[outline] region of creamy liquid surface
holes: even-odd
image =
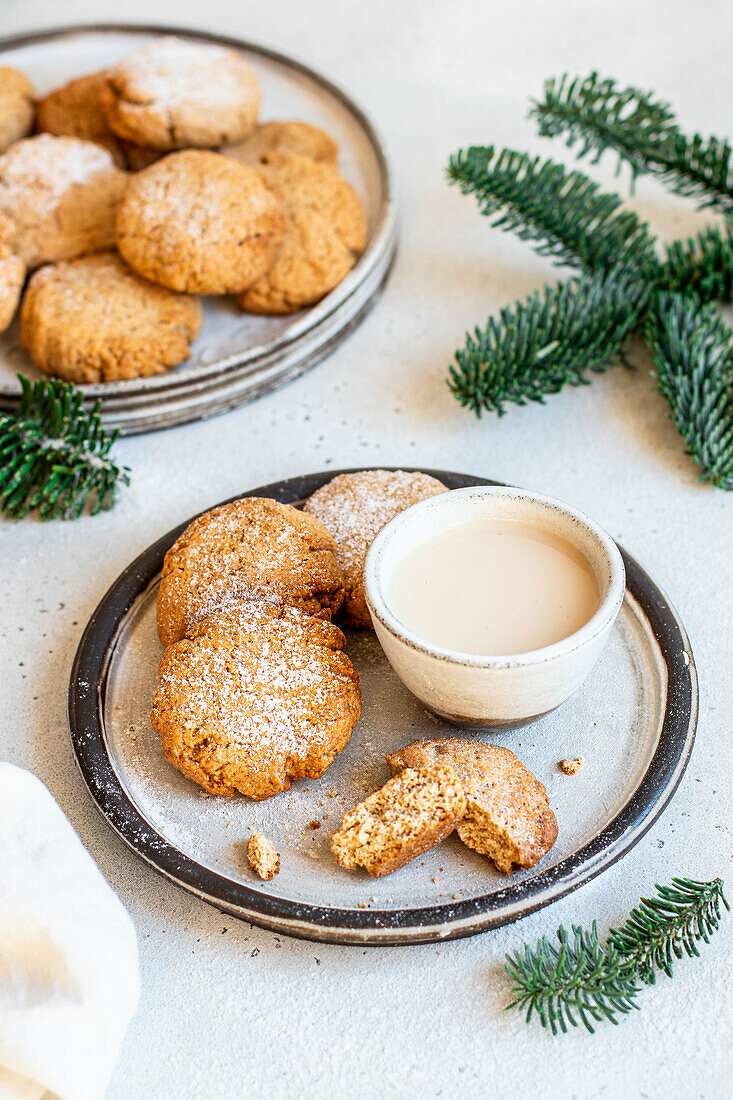
[[[484,519],[458,525],[415,548],[397,564],[389,585],[388,601],[393,612],[404,625],[429,643],[470,654],[492,656],[519,654],[556,643],[583,627],[600,607],[600,593],[594,574],[586,558],[569,542],[532,524]]]

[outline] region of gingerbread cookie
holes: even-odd
[[[367,470],[354,473],[339,475],[312,495],[303,509],[321,520],[336,540],[337,558],[344,574],[346,594],[342,611],[344,621],[348,626],[370,628],[372,623],[363,592],[362,573],[367,552],[378,532],[394,517],[409,506],[446,490],[446,486],[428,475],[402,471]]]
[[[4,332],[11,324],[18,306],[25,278],[25,264],[4,244],[0,242],[0,332]]]
[[[142,276],[175,290],[206,294],[221,294],[240,291],[264,273],[279,246],[285,226],[285,217],[281,204],[254,169],[209,151],[188,150],[170,155],[132,176],[117,216],[117,243],[120,253]]]
[[[352,186],[329,164],[315,162],[307,157],[289,153],[273,153],[265,155],[259,170],[266,182],[281,199],[287,214],[287,228],[282,245],[271,265],[239,298],[241,306],[251,313],[286,314],[317,302],[342,281],[353,266],[367,239],[367,223],[361,200]]]
[[[270,121],[257,126],[251,135],[243,141],[224,148],[220,152],[251,165],[258,165],[267,154],[275,152],[293,153],[307,157],[315,162],[324,162],[335,166],[338,158],[338,145],[325,131],[308,123],[297,121]]]
[[[336,561],[334,540],[320,521],[288,505],[267,498],[245,497],[207,512],[193,521],[166,554],[157,601],[158,633],[164,646],[177,641],[200,619],[237,600],[259,598],[290,604],[308,613],[329,619],[339,610],[344,594],[342,573]]]
[[[160,663],[160,682],[150,719],[162,742],[166,759],[181,772],[214,795],[233,796],[237,791],[259,801],[289,789],[292,780],[320,777],[346,745],[361,712],[361,699],[356,670],[343,652],[344,636],[335,625],[286,606],[257,601],[241,603],[192,627],[186,638],[167,648]]]
[[[380,877],[391,873],[430,849],[449,835],[461,820],[466,808],[466,799],[460,782],[453,768],[445,764],[434,764],[424,767],[404,770],[344,816],[340,827],[332,836],[331,846],[336,862],[348,869],[365,868],[372,877]]]
[[[41,268],[31,279],[21,309],[20,338],[34,362],[44,372],[78,383],[88,383],[143,377],[170,369],[189,357],[191,344],[200,330],[202,319],[201,305],[197,300],[176,294],[143,280],[127,267],[115,253],[104,253]]]
[[[33,86],[24,74],[10,67],[2,66],[0,70],[0,154],[14,142],[27,136],[32,131],[35,112],[35,92]]]
[[[16,143],[0,156],[0,214],[9,222],[9,232],[3,234],[7,244],[31,269],[44,263],[68,259],[114,247],[116,210],[129,177],[116,167],[109,151],[94,143],[73,137],[43,133]]]
[[[164,150],[171,150],[189,147],[212,148],[243,139],[254,129],[261,104],[261,92],[255,73],[236,51],[215,45],[168,36],[156,39],[135,51],[108,72],[101,96],[109,126],[115,134],[138,145]]]
[[[545,787],[509,749],[466,738],[450,738],[439,740],[420,740],[386,757],[393,775],[402,774],[403,770],[448,764],[453,767],[464,788],[467,800],[465,816],[457,826],[459,837],[469,847],[490,857],[499,871],[510,874],[514,865],[523,868],[533,867],[554,844],[558,834],[557,823],[548,801]]]

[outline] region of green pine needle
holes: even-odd
[[[672,416],[687,445],[687,451],[701,469],[700,479],[726,490],[733,491],[733,332],[720,315],[714,304],[702,305],[696,297],[663,293],[656,296],[647,321],[646,336],[653,357],[659,389],[668,401]]]
[[[716,209],[724,213],[733,213],[733,166],[729,142],[714,137],[688,136],[681,132],[670,106],[635,87],[619,88],[614,80],[601,78],[595,71],[584,78],[570,78],[566,75],[546,81],[543,99],[534,103],[530,113],[537,121],[540,134],[549,137],[565,134],[568,145],[575,146],[578,157],[590,155],[597,162],[606,150],[615,152],[621,161],[628,162],[634,174],[655,174],[673,192],[696,200],[699,207]]]
[[[652,268],[655,262],[653,240],[645,224],[631,211],[622,210],[622,200],[618,195],[605,192],[582,172],[569,171],[559,164],[506,149],[496,152],[493,146],[474,146],[453,155],[448,162],[448,179],[460,186],[462,193],[476,196],[482,214],[492,218],[491,224],[507,231],[514,231],[522,239],[531,241],[539,254],[552,257],[555,262],[592,272],[625,266],[639,270]]]
[[[675,877],[669,886],[656,885],[657,897],[643,900],[620,929],[610,931],[605,949],[600,942],[595,921],[590,931],[573,925],[571,937],[563,926],[558,931],[558,946],[541,937],[534,949],[526,945],[523,951],[506,957],[505,969],[513,983],[513,999],[507,1007],[525,1010],[527,1023],[535,1014],[542,1025],[556,1034],[581,1025],[593,1034],[594,1024],[604,1020],[617,1024],[620,1017],[639,1007],[636,998],[642,987],[637,983],[653,984],[658,969],[673,977],[673,958],[698,956],[698,942],[707,942],[719,926],[722,906],[729,910],[720,878],[708,883]]]
[[[645,284],[623,271],[613,271],[606,274],[584,276],[554,287],[548,286],[490,318],[485,327],[467,335],[465,346],[456,352],[455,365],[450,368],[449,386],[460,403],[480,416],[483,409],[503,413],[507,403],[523,405],[530,401],[543,402],[546,395],[556,393],[566,385],[579,385],[588,381],[587,374],[605,371],[618,357],[621,347],[637,326],[647,307],[649,291]]]
[[[106,433],[102,426],[99,402],[89,411],[84,410],[82,393],[71,384],[55,380],[41,380],[32,385],[26,377],[19,375],[23,392],[19,409],[13,413],[0,412],[0,510],[12,518],[22,518],[36,508],[42,520],[56,518],[73,519],[80,515],[87,501],[92,502],[91,514],[113,507],[118,483],[129,484],[129,470],[118,466],[109,455],[118,433]]]
[[[661,290],[694,294],[703,302],[715,301],[729,303],[733,302],[733,237],[730,227],[709,226],[695,237],[665,245],[666,259],[661,266],[657,284]]]

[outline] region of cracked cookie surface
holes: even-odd
[[[365,247],[367,236],[367,221],[361,201],[355,190],[332,165],[291,153],[268,153],[257,170],[283,203],[287,218],[284,238],[271,266],[238,298],[242,307],[251,313],[286,314],[316,303],[344,279]]]
[[[339,610],[344,594],[342,571],[337,563],[333,538],[320,521],[290,506],[268,498],[246,497],[211,510],[194,520],[166,554],[157,602],[157,620],[159,637],[165,646],[177,641],[200,619],[236,601],[257,598],[262,598],[295,606],[308,613],[329,619]]]
[[[109,70],[100,95],[110,129],[120,137],[139,145],[164,150],[192,147],[211,148],[244,139],[255,127],[261,103],[260,86],[254,71],[235,50],[215,45],[166,36],[144,45]]]
[[[174,290],[206,294],[234,293],[253,283],[267,268],[280,244],[286,223],[282,205],[255,169],[210,151],[188,150],[169,155],[132,176],[117,214],[117,246],[124,259],[144,277]]]
[[[202,310],[198,300],[166,290],[140,278],[114,253],[103,253],[41,268],[30,280],[21,309],[20,338],[34,362],[44,372],[78,383],[90,383],[144,377],[170,369],[189,357],[191,345],[202,325]]]
[[[19,303],[25,277],[25,264],[4,244],[0,242],[0,332],[4,332],[12,322]]]
[[[366,555],[376,535],[394,517],[409,506],[446,490],[446,486],[431,476],[418,472],[375,470],[365,470],[339,475],[315,492],[305,503],[304,510],[320,519],[335,538],[338,560],[344,574],[345,598],[341,613],[345,625],[370,629],[372,621],[365,599],[362,578]]]
[[[238,792],[259,801],[289,789],[293,780],[321,777],[346,745],[362,710],[358,674],[343,650],[345,638],[337,626],[287,606],[276,606],[263,600],[240,603],[195,625],[184,639],[167,648],[160,663],[160,681],[150,720],[162,741],[165,758],[182,773],[214,795],[233,796]]]
[[[115,242],[115,215],[129,176],[116,167],[110,151],[92,142],[73,137],[43,133],[14,143],[0,158],[0,213],[8,228],[3,225],[3,237],[11,248],[30,268],[112,248]]]

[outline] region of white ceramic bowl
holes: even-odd
[[[431,711],[457,725],[472,727],[524,725],[561,704],[583,683],[604,647],[624,599],[625,573],[622,557],[613,539],[585,515],[556,500],[513,487],[478,486],[455,490],[434,496],[402,512],[377,535],[369,551],[364,568],[364,590],[378,638],[392,667],[409,690]],[[516,655],[499,656],[471,655],[434,645],[417,636],[397,618],[390,607],[388,594],[394,569],[406,554],[439,533],[480,517],[534,524],[567,541],[583,554],[596,575],[601,601],[598,610],[582,628],[556,644]]]

